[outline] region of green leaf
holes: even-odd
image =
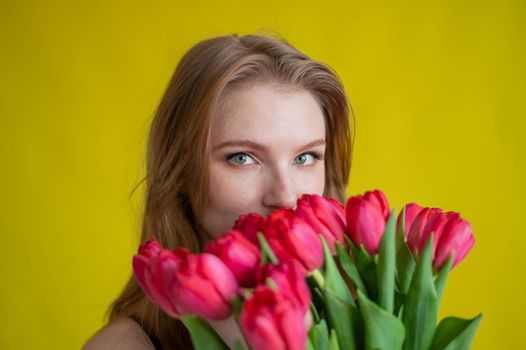
[[[395,295],[395,306],[394,313],[400,317],[403,309],[403,305],[405,301],[406,296],[409,289],[412,278],[416,265],[415,259],[409,249],[406,242],[404,240],[399,248],[397,255],[397,262],[396,281],[397,291]]]
[[[337,295],[330,289],[325,289],[324,293],[328,315],[329,326],[336,331],[338,335],[339,347],[342,349],[350,350],[361,349],[363,341],[361,340],[362,332],[362,326],[361,317],[358,310],[351,304],[337,297]]]
[[[316,286],[313,286],[312,278],[308,278],[307,281],[308,282],[311,293],[311,308],[314,307],[315,309],[316,314],[313,313],[313,317],[317,317],[316,316],[320,319],[324,318],[325,313],[325,297],[322,292],[321,289]]]
[[[261,250],[261,263],[264,264],[268,261],[269,261],[276,266],[279,262],[271,248],[262,232],[258,232],[257,234],[257,238],[258,238]]]
[[[365,265],[361,268],[359,270],[367,289],[368,295],[372,300],[376,300],[378,295],[377,276],[377,265],[372,260],[369,264]]]
[[[398,253],[400,249],[405,242],[405,220],[406,206],[404,206],[400,214],[401,219],[399,224],[397,228],[396,239],[396,249],[397,253]]]
[[[395,307],[394,312],[393,314],[397,316],[400,319],[402,319],[403,311],[404,310],[403,305],[405,301],[405,295],[396,291],[395,292]]]
[[[312,348],[313,350],[317,350],[319,349],[318,344],[318,335],[316,331],[315,326],[313,326],[309,329],[308,334],[309,348]]]
[[[338,258],[343,269],[354,285],[357,289],[361,289],[365,294],[367,291],[355,264],[343,246],[339,243],[336,244]]]
[[[320,318],[318,311],[313,301],[311,299],[310,304],[310,311],[313,318],[313,322],[315,323],[319,322]]]
[[[347,235],[345,238],[348,245],[349,246],[352,253],[353,258],[357,265],[365,265],[373,261],[373,259],[363,246],[362,245],[359,249],[352,241]]]
[[[317,341],[317,349],[322,350],[328,350],[330,346],[329,333],[327,324],[324,318],[317,324],[311,328],[311,330],[313,329],[316,335]]]
[[[395,285],[395,265],[396,261],[395,244],[396,214],[394,208],[386,225],[380,245],[377,270],[378,286],[378,305],[389,313],[393,312]]]
[[[407,294],[415,268],[416,264],[415,260],[410,251],[408,247],[406,242],[403,242],[398,252],[397,257],[397,277],[398,285],[399,289],[402,294]]]
[[[234,350],[243,350],[242,343],[241,345],[241,341],[237,340],[235,343],[234,348]]]
[[[358,301],[365,325],[365,350],[374,349],[397,350],[401,349],[404,341],[405,331],[403,323],[395,316],[385,310],[367,298],[363,292],[359,290],[358,293]]]
[[[330,336],[330,340],[331,350],[340,350],[340,348],[338,344],[338,340],[337,333],[334,329],[331,329]]]
[[[317,347],[315,347],[315,343],[312,342],[310,338],[311,337],[307,338],[306,349],[307,350],[317,350]]]
[[[455,317],[447,317],[441,321],[437,328],[431,345],[429,350],[465,350],[469,349],[478,327],[482,318],[482,314],[480,314],[472,319],[463,319]]]
[[[355,266],[356,266],[367,291],[368,296],[372,299],[375,300],[377,296],[377,276],[376,278],[377,270],[376,263],[362,245],[359,249],[353,244],[351,240],[346,237],[347,242],[350,248],[354,258]]]
[[[432,261],[432,256],[433,234],[431,234],[421,257],[416,266],[414,274],[403,306],[404,310],[402,317],[406,332],[405,350],[427,350],[433,338],[437,316],[437,296],[433,282]]]
[[[224,343],[222,339],[208,323],[207,321],[197,316],[185,316],[180,319],[189,330],[192,341],[194,348],[202,350],[229,350],[228,346]]]
[[[238,317],[240,314],[242,309],[243,299],[240,297],[236,295],[235,296],[231,298],[232,309],[232,313],[234,317]]]
[[[320,235],[320,238],[323,246],[324,258],[324,264],[325,276],[324,289],[329,289],[340,299],[354,306],[355,306],[355,303],[351,293],[345,281],[341,275],[326,242],[325,238]]]
[[[447,280],[448,274],[451,269],[452,264],[454,259],[454,254],[452,254],[446,263],[441,269],[440,271],[437,275],[435,281],[435,286],[437,293],[437,311],[439,308],[443,291]]]

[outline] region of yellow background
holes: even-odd
[[[526,2],[521,0],[465,1],[268,1],[262,2],[230,1],[181,2],[159,1],[4,1],[0,2],[0,136],[2,171],[0,287],[0,349],[75,349],[103,324],[104,312],[130,275],[131,257],[137,247],[141,208],[141,189],[130,197],[130,193],[142,176],[146,135],[153,112],[180,56],[196,42],[214,35],[254,33],[261,29],[276,30],[305,53],[334,67],[342,78],[356,114],[357,135],[349,195],[375,188],[383,189],[396,209],[409,201],[458,211],[471,222],[477,242],[469,257],[451,273],[440,314],[473,317],[481,310],[484,315],[473,349],[522,349],[524,340],[526,232],[524,228],[526,89]]]

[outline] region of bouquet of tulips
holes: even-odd
[[[267,218],[253,213],[240,216],[232,230],[208,243],[203,253],[193,254],[184,248],[170,250],[162,248],[155,239],[145,242],[133,260],[133,268],[137,280],[148,296],[171,316],[182,320],[189,330],[196,349],[229,349],[208,322],[234,317],[241,330],[245,342],[252,349],[330,350],[375,349],[469,349],[482,315],[469,319],[446,317],[437,324],[438,308],[449,271],[465,258],[474,243],[470,225],[455,212],[445,212],[437,208],[423,208],[414,203],[407,204],[398,215],[390,208],[383,192],[375,190],[349,198],[345,206],[332,199],[315,195],[304,195],[298,201],[295,209],[276,209]],[[239,341],[232,348],[244,348]]]

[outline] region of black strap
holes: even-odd
[[[156,350],[163,350],[163,348],[158,338],[154,332],[148,332],[140,321],[138,317],[137,316],[133,316],[132,319],[140,326],[150,339]]]

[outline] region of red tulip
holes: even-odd
[[[435,253],[434,263],[435,267],[439,268],[448,260],[452,253],[455,254],[451,269],[454,267],[464,259],[474,245],[474,237],[472,234],[471,227],[469,223],[458,216],[451,215],[439,239]]]
[[[162,249],[161,247],[155,238],[153,238],[145,242],[139,247],[138,254],[145,257],[149,258],[157,256],[161,251]]]
[[[418,258],[421,254],[431,234],[434,233],[433,248],[433,266],[438,269],[449,259],[450,255],[454,252],[455,256],[452,267],[456,266],[467,254],[474,244],[474,240],[469,223],[461,218],[459,214],[455,212],[444,212],[438,208],[423,208],[418,214],[411,225],[408,235],[407,240],[408,245],[414,256]]]
[[[359,247],[363,245],[370,254],[376,254],[378,250],[385,227],[390,214],[389,207],[387,199],[382,191],[376,190],[367,192],[363,196],[357,195],[352,197],[348,200],[345,208],[347,221],[347,233],[355,245]]]
[[[447,220],[447,215],[438,208],[423,208],[414,219],[409,230],[407,238],[407,244],[415,257],[419,257],[425,247],[431,233],[434,232],[433,251],[434,252],[439,238],[442,232],[442,229]]]
[[[197,255],[191,254],[186,248],[178,248],[173,252],[159,247],[156,242],[148,241],[139,250],[139,254],[133,257],[133,267],[136,278],[146,294],[164,310],[173,317],[179,317],[186,314],[194,314],[211,319],[224,319],[230,315],[232,308],[230,300],[237,293],[238,287],[235,277],[225,264],[217,257],[211,254],[205,253]]]
[[[265,285],[260,285],[254,291],[252,297],[244,302],[240,317],[240,322],[241,328],[253,350],[304,350],[307,338],[307,332],[303,320],[303,311],[296,306],[293,301],[288,299],[279,292]]]
[[[180,266],[176,271],[176,279],[177,283],[174,289],[177,291],[174,302],[180,310],[186,313],[199,315],[214,320],[227,318],[231,313],[232,309],[231,300],[238,290],[238,284],[233,274],[223,262],[217,257],[211,254],[205,253],[194,255],[184,248],[179,248],[176,253],[180,252],[184,258]]]
[[[219,257],[232,272],[241,286],[249,288],[254,287],[256,282],[255,272],[260,260],[260,252],[257,246],[252,243],[240,232],[236,230],[232,230],[212,241],[209,242],[204,251]]]
[[[422,209],[418,204],[414,203],[410,203],[405,205],[405,230],[404,234],[406,239],[409,232],[409,230],[414,219]],[[400,212],[400,213],[397,220],[397,226],[399,226],[401,220],[402,212]]]
[[[304,271],[299,263],[294,260],[287,260],[275,265],[270,263],[259,267],[257,271],[257,285],[265,284],[265,280],[269,278],[275,283],[278,290],[282,294],[288,299],[293,300],[297,305],[305,314],[309,309],[311,297],[309,288],[306,282]]]
[[[264,217],[256,213],[249,213],[241,215],[235,223],[233,229],[240,231],[242,234],[254,244],[259,247],[259,241],[257,237],[257,232],[263,232],[265,226],[266,220]]]
[[[323,252],[321,242],[318,236],[311,226],[295,215],[292,209],[283,208],[275,210],[269,215],[264,232],[265,237],[276,256],[279,261],[293,259],[298,261],[306,271],[310,271],[320,267],[323,263]]]
[[[316,233],[321,234],[325,239],[331,252],[334,254],[336,251],[336,242],[346,245],[344,237],[346,229],[345,216],[345,211],[342,204],[330,198],[326,198],[318,195],[303,195],[298,201],[295,213],[312,227]]]
[[[139,254],[133,257],[133,270],[137,281],[147,295],[166,312],[173,317],[178,317],[182,315],[172,300],[171,286],[174,284],[174,275],[179,263],[179,259],[170,251],[161,248],[156,240],[152,239],[142,244],[139,249]]]

